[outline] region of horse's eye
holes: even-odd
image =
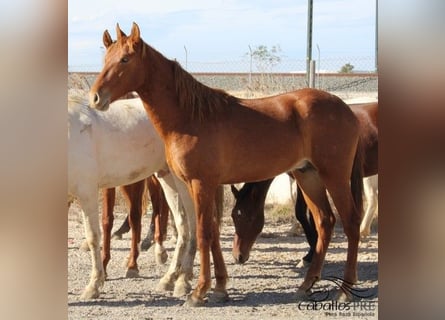
[[[238,216],[242,216],[240,215],[242,214],[240,210],[237,210],[236,212]]]
[[[122,63],[126,63],[130,60],[129,59],[126,55],[125,57],[122,57],[120,61]]]

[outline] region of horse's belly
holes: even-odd
[[[244,152],[238,153],[233,155],[233,161],[226,161],[231,164],[223,172],[225,173],[222,179],[224,184],[246,182],[260,181],[274,177],[282,173],[287,172],[297,167],[305,161],[300,147],[288,144],[288,146],[282,147],[276,145],[275,148],[266,150],[267,149],[255,148],[247,148]]]
[[[156,156],[140,158],[137,162],[133,160],[126,163],[116,163],[108,165],[102,173],[100,177],[99,184],[99,188],[109,188],[134,183],[144,179],[166,167],[165,157]]]
[[[146,178],[158,171],[165,168],[166,164],[165,155],[163,145],[159,145],[148,148],[143,146],[114,153],[103,154],[99,162],[100,163],[99,172],[99,187],[106,188],[130,184]]]

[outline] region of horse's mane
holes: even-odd
[[[251,182],[247,182],[238,190],[239,194],[240,197],[243,198],[248,194],[250,194],[254,188],[255,184],[254,182],[250,183]]]
[[[270,186],[274,178],[270,179],[256,182],[246,182],[239,191],[239,197],[243,198],[249,195],[253,196],[255,192],[256,196],[261,196],[260,201],[264,196],[264,200],[265,199]]]
[[[178,97],[180,107],[188,112],[192,120],[196,120],[203,121],[215,115],[228,107],[232,103],[238,102],[238,98],[235,97],[222,90],[211,88],[199,82],[189,73],[183,69],[177,61],[173,61],[173,68],[176,92]]]
[[[72,107],[73,104],[83,105],[84,106],[88,106],[89,104],[88,100],[86,97],[86,93],[81,90],[71,90],[71,88],[68,92],[68,99],[67,97],[68,104],[68,108]]]

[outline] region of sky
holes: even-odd
[[[70,72],[83,68],[100,71],[104,52],[102,37],[104,30],[108,29],[114,40],[116,36],[115,29],[118,22],[123,31],[129,35],[133,21],[139,25],[142,39],[170,59],[194,61],[207,62],[234,61],[245,59],[250,47],[255,48],[260,45],[273,46],[279,45],[282,59],[306,59],[308,0],[191,0],[187,1],[173,0],[152,1],[120,0],[68,0],[68,63]],[[375,52],[375,0],[313,0],[313,18],[312,55],[313,59],[328,59],[340,57],[368,57],[374,60]]]

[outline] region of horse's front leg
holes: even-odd
[[[219,241],[218,234],[214,234],[215,230],[215,202],[216,186],[204,183],[198,180],[193,180],[190,185],[191,194],[195,205],[197,226],[196,231],[196,235],[198,246],[200,253],[200,273],[197,285],[191,294],[187,298],[185,305],[190,306],[202,306],[205,302],[204,298],[211,286],[210,257],[210,248],[215,251],[214,257],[219,259],[221,255],[219,246],[213,244],[213,241]],[[218,281],[217,288],[221,291],[225,290],[225,281],[223,273],[220,268],[218,271]],[[214,263],[221,267],[221,260]]]
[[[227,271],[223,257],[221,248],[220,243],[220,239],[219,222],[215,217],[213,225],[213,236],[212,243],[211,247],[214,265],[215,271],[216,285],[214,291],[214,300],[217,302],[225,302],[229,300],[228,294],[226,290],[226,285],[228,277]]]
[[[303,193],[304,198],[313,216],[318,236],[314,254],[311,264],[308,269],[304,280],[298,289],[297,296],[298,299],[306,299],[310,295],[313,284],[321,278],[321,272],[328,246],[331,239],[333,229],[335,222],[335,218],[326,195],[326,190],[321,179],[315,170],[311,170],[304,173],[295,172],[295,175]]]
[[[85,236],[87,242],[90,250],[92,265],[91,275],[89,283],[84,290],[80,298],[84,300],[97,298],[100,294],[99,289],[103,286],[105,279],[105,275],[100,254],[100,242],[99,244],[100,235],[99,220],[97,198],[97,189],[96,192],[86,192],[86,196],[79,195],[79,199],[82,207],[84,224]]]

